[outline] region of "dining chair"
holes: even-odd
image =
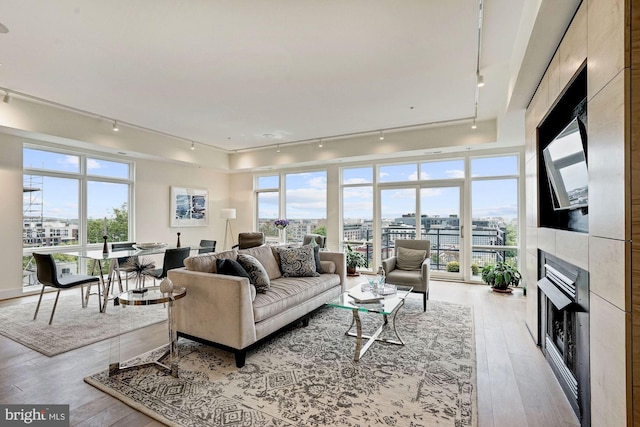
[[[217,241],[215,240],[200,240],[200,245],[199,243],[200,248],[198,251],[199,254],[213,252],[215,252],[216,245]]]
[[[55,312],[60,292],[63,289],[68,289],[79,286],[81,287],[81,295],[82,307],[86,308],[86,302],[84,296],[84,285],[89,285],[94,283],[98,284],[99,293],[101,288],[98,276],[79,275],[81,274],[68,275],[59,278],[58,275],[55,260],[52,254],[48,254],[32,253],[33,256],[36,261],[36,273],[38,281],[43,285],[33,318],[34,321],[37,317],[44,291],[46,286],[57,288],[56,296],[48,325],[51,325]],[[101,309],[101,298],[99,298],[99,309]]]
[[[145,273],[155,279],[162,279],[167,277],[167,272],[172,269],[184,267],[184,260],[189,256],[190,252],[190,247],[181,247],[177,248],[167,249],[164,254],[163,262],[163,266],[159,269],[155,269]]]
[[[134,270],[130,265],[139,258],[135,256],[126,257],[121,257],[111,260],[113,264],[112,270],[118,281],[120,292],[123,292],[123,288],[121,279],[123,272],[125,279],[125,287],[128,292],[128,280]],[[122,243],[112,243],[112,252],[133,250],[134,248],[135,242],[126,242]]]

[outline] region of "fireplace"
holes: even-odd
[[[582,426],[590,426],[590,389],[589,366],[589,280],[588,273],[582,269],[547,253],[539,251],[539,279],[538,283],[539,293],[539,332],[541,349],[568,399]]]

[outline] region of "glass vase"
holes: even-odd
[[[286,245],[287,241],[287,237],[286,228],[281,228],[283,229],[279,229],[279,244],[284,245]]]

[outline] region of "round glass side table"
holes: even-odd
[[[168,320],[169,348],[162,356],[155,361],[142,365],[153,365],[163,369],[175,377],[178,377],[178,361],[177,334],[175,328],[175,321],[173,313],[173,306],[176,301],[186,296],[186,288],[182,287],[176,286],[171,293],[162,293],[159,287],[142,288],[146,291],[132,290],[123,293],[118,296],[118,303],[122,305],[128,305],[141,306],[159,304],[167,304]],[[109,363],[109,374],[110,376],[128,369],[140,367],[140,365],[121,367],[118,354],[117,360]]]

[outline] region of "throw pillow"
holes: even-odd
[[[266,271],[270,280],[273,280],[281,277],[281,272],[277,261],[270,246],[266,246],[254,247],[256,248],[243,249],[238,251],[239,254],[246,254],[251,256],[257,259],[262,265]]]
[[[396,268],[402,270],[420,270],[422,263],[426,257],[426,250],[418,250],[401,247],[398,247],[396,255],[397,257],[396,264]]]
[[[307,246],[311,246],[313,249],[314,258],[316,267],[316,272],[320,274],[324,272],[322,268],[319,253],[320,247],[319,247],[316,242],[316,245],[310,244]],[[313,240],[312,238],[312,242],[315,242],[314,238]]]
[[[187,270],[194,271],[209,273],[216,273],[216,257],[210,253],[208,254],[201,254],[188,257],[184,261],[185,266]]]
[[[336,272],[336,267],[334,262],[332,261],[321,261],[322,267],[322,269],[324,273],[333,274]]]
[[[216,260],[216,268],[218,274],[228,275],[240,277],[246,277],[251,283],[251,279],[249,275],[239,262],[233,259],[222,258]],[[251,298],[254,302],[257,292],[254,284],[251,284]]]
[[[280,256],[281,263],[280,268],[284,277],[316,277],[320,275],[316,270],[315,260],[312,246],[306,245],[296,248],[278,248],[278,252]]]
[[[250,276],[240,263],[232,259],[225,258],[221,259],[216,259],[216,264],[217,274],[229,275],[248,278],[251,282]]]
[[[255,285],[257,293],[265,293],[270,287],[270,282],[268,274],[260,262],[253,256],[245,254],[238,254],[238,261],[247,272],[250,278],[251,283]]]

